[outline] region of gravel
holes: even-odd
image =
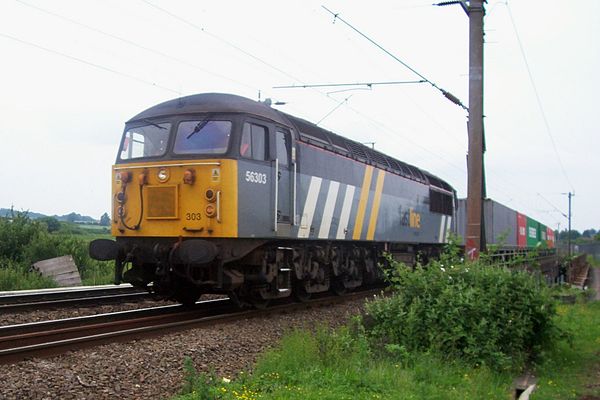
[[[93,305],[82,307],[69,306],[38,310],[32,310],[18,313],[16,312],[0,314],[0,326],[19,324],[57,319],[69,318],[121,311],[177,304],[176,302],[168,301],[141,300],[131,302],[116,304]],[[203,295],[200,300],[206,300],[227,297],[222,295]]]
[[[197,370],[207,372],[213,369],[219,377],[233,377],[238,373],[251,367],[260,353],[277,343],[284,333],[296,328],[310,328],[323,325],[338,326],[361,311],[364,300],[354,300],[342,304],[232,322],[170,334],[158,338],[110,344],[88,349],[75,351],[51,358],[26,360],[12,365],[0,367],[0,398],[13,399],[114,399],[117,395],[121,399],[146,399],[169,398],[179,392],[182,386],[184,357],[188,356],[192,359]]]
[[[83,307],[65,307],[18,312],[13,312],[0,315],[0,326],[42,321],[53,319],[60,319],[105,313],[143,308],[154,307],[162,305],[176,304],[169,302],[146,300],[117,304],[92,305]]]

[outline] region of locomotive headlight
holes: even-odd
[[[183,179],[184,184],[190,184],[190,185],[194,184],[195,180],[195,171],[192,169],[188,169],[184,172]]]
[[[214,202],[216,199],[216,193],[214,189],[210,188],[206,190],[205,195],[206,200],[210,202]]]
[[[162,168],[158,171],[157,176],[158,180],[161,182],[166,182],[169,178],[169,174],[167,169],[166,168]]]
[[[131,173],[126,171],[121,171],[123,172],[117,172],[115,175],[115,180],[118,184],[120,182],[125,184],[130,182],[131,180]]]
[[[116,196],[116,198],[117,202],[121,204],[125,203],[126,200],[126,196],[124,192],[118,192]]]
[[[207,216],[207,217],[212,218],[216,215],[216,208],[214,204],[208,204],[206,207],[205,212]]]

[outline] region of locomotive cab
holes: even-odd
[[[135,117],[126,124],[112,174],[112,234],[117,240],[96,240],[90,244],[90,255],[95,259],[116,261],[115,283],[124,281],[185,302],[195,299],[202,292],[227,293],[244,283],[245,279],[236,271],[223,268],[225,264],[241,258],[278,232],[289,234],[294,212],[294,197],[295,147],[291,129],[276,112],[261,104],[245,99],[242,113],[231,104],[231,96],[217,95],[204,95],[199,103],[197,98],[181,99],[151,108]],[[241,231],[248,240],[240,242],[238,215],[245,216]],[[246,103],[255,103],[256,113],[249,113]]]

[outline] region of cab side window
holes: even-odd
[[[284,131],[280,129],[277,129],[276,134],[276,142],[277,158],[280,165],[289,166],[289,157],[290,141],[289,132]]]
[[[263,161],[267,159],[268,151],[268,143],[267,128],[262,126],[249,123],[244,123],[240,147],[240,155],[245,158]]]

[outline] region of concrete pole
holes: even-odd
[[[571,253],[571,215],[572,193],[568,191],[568,255],[570,261]]]
[[[468,259],[478,259],[480,251],[485,251],[485,239],[483,219],[484,175],[483,154],[484,150],[483,105],[483,24],[484,10],[482,0],[470,0],[468,8],[469,24],[470,28],[469,39],[469,109],[468,132],[468,156],[467,160],[468,174],[466,248]]]

